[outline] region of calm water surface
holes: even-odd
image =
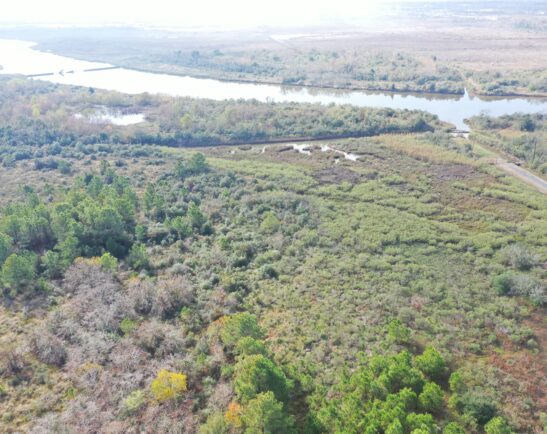
[[[259,84],[239,83],[136,71],[122,68],[110,70],[86,72],[83,70],[111,66],[103,63],[83,61],[34,50],[32,42],[0,39],[0,73],[28,75],[46,73],[54,73],[40,78],[55,83],[70,84],[112,90],[130,94],[149,93],[220,100],[229,99],[255,99],[261,101],[280,101],[321,103],[350,104],[366,107],[387,107],[395,109],[419,109],[438,115],[441,120],[448,121],[460,129],[466,129],[465,119],[484,112],[493,116],[497,116],[519,112],[526,113],[547,113],[547,99],[507,98],[486,98],[470,97],[467,93],[463,96],[449,97],[433,95],[420,95],[389,93],[356,91],[344,91]]]

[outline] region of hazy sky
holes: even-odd
[[[101,23],[117,23],[140,24],[154,23],[172,25],[223,25],[228,26],[280,24],[294,25],[300,23],[309,23],[322,22],[334,18],[349,18],[369,16],[377,12],[379,6],[396,0],[273,0],[264,1],[256,0],[94,0],[89,1],[65,0],[7,0],[3,6],[0,16],[0,23],[60,23],[64,24]]]

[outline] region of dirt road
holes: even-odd
[[[526,183],[536,188],[536,189],[544,194],[547,194],[547,182],[539,177],[524,169],[514,164],[503,160],[499,160],[494,164],[498,167],[512,175],[520,179]]]

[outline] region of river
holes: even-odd
[[[468,95],[453,96],[355,91],[346,91],[315,88],[243,83],[143,72],[122,68],[98,71],[84,71],[89,69],[109,67],[107,64],[78,60],[33,49],[33,42],[0,39],[0,73],[29,75],[47,73],[53,74],[38,78],[56,83],[76,85],[117,91],[130,94],[148,93],[220,100],[229,99],[255,99],[261,101],[285,101],[296,102],[348,104],[365,107],[386,107],[397,109],[423,110],[438,115],[440,119],[452,123],[459,129],[467,129],[463,120],[484,112],[492,116],[515,113],[547,113],[547,100],[532,98],[481,98]]]

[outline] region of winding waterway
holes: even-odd
[[[459,96],[423,95],[357,91],[345,91],[315,88],[232,82],[172,75],[149,73],[121,68],[93,71],[85,70],[112,66],[107,64],[78,60],[33,49],[33,42],[0,39],[0,73],[29,75],[50,73],[38,78],[56,83],[76,85],[117,91],[130,94],[148,93],[220,100],[229,99],[255,99],[261,101],[350,104],[365,107],[387,107],[395,109],[413,109],[424,110],[437,115],[442,120],[452,123],[459,129],[467,129],[464,120],[483,112],[493,116],[515,113],[547,113],[547,100],[531,98],[486,98],[472,97],[467,94]]]

